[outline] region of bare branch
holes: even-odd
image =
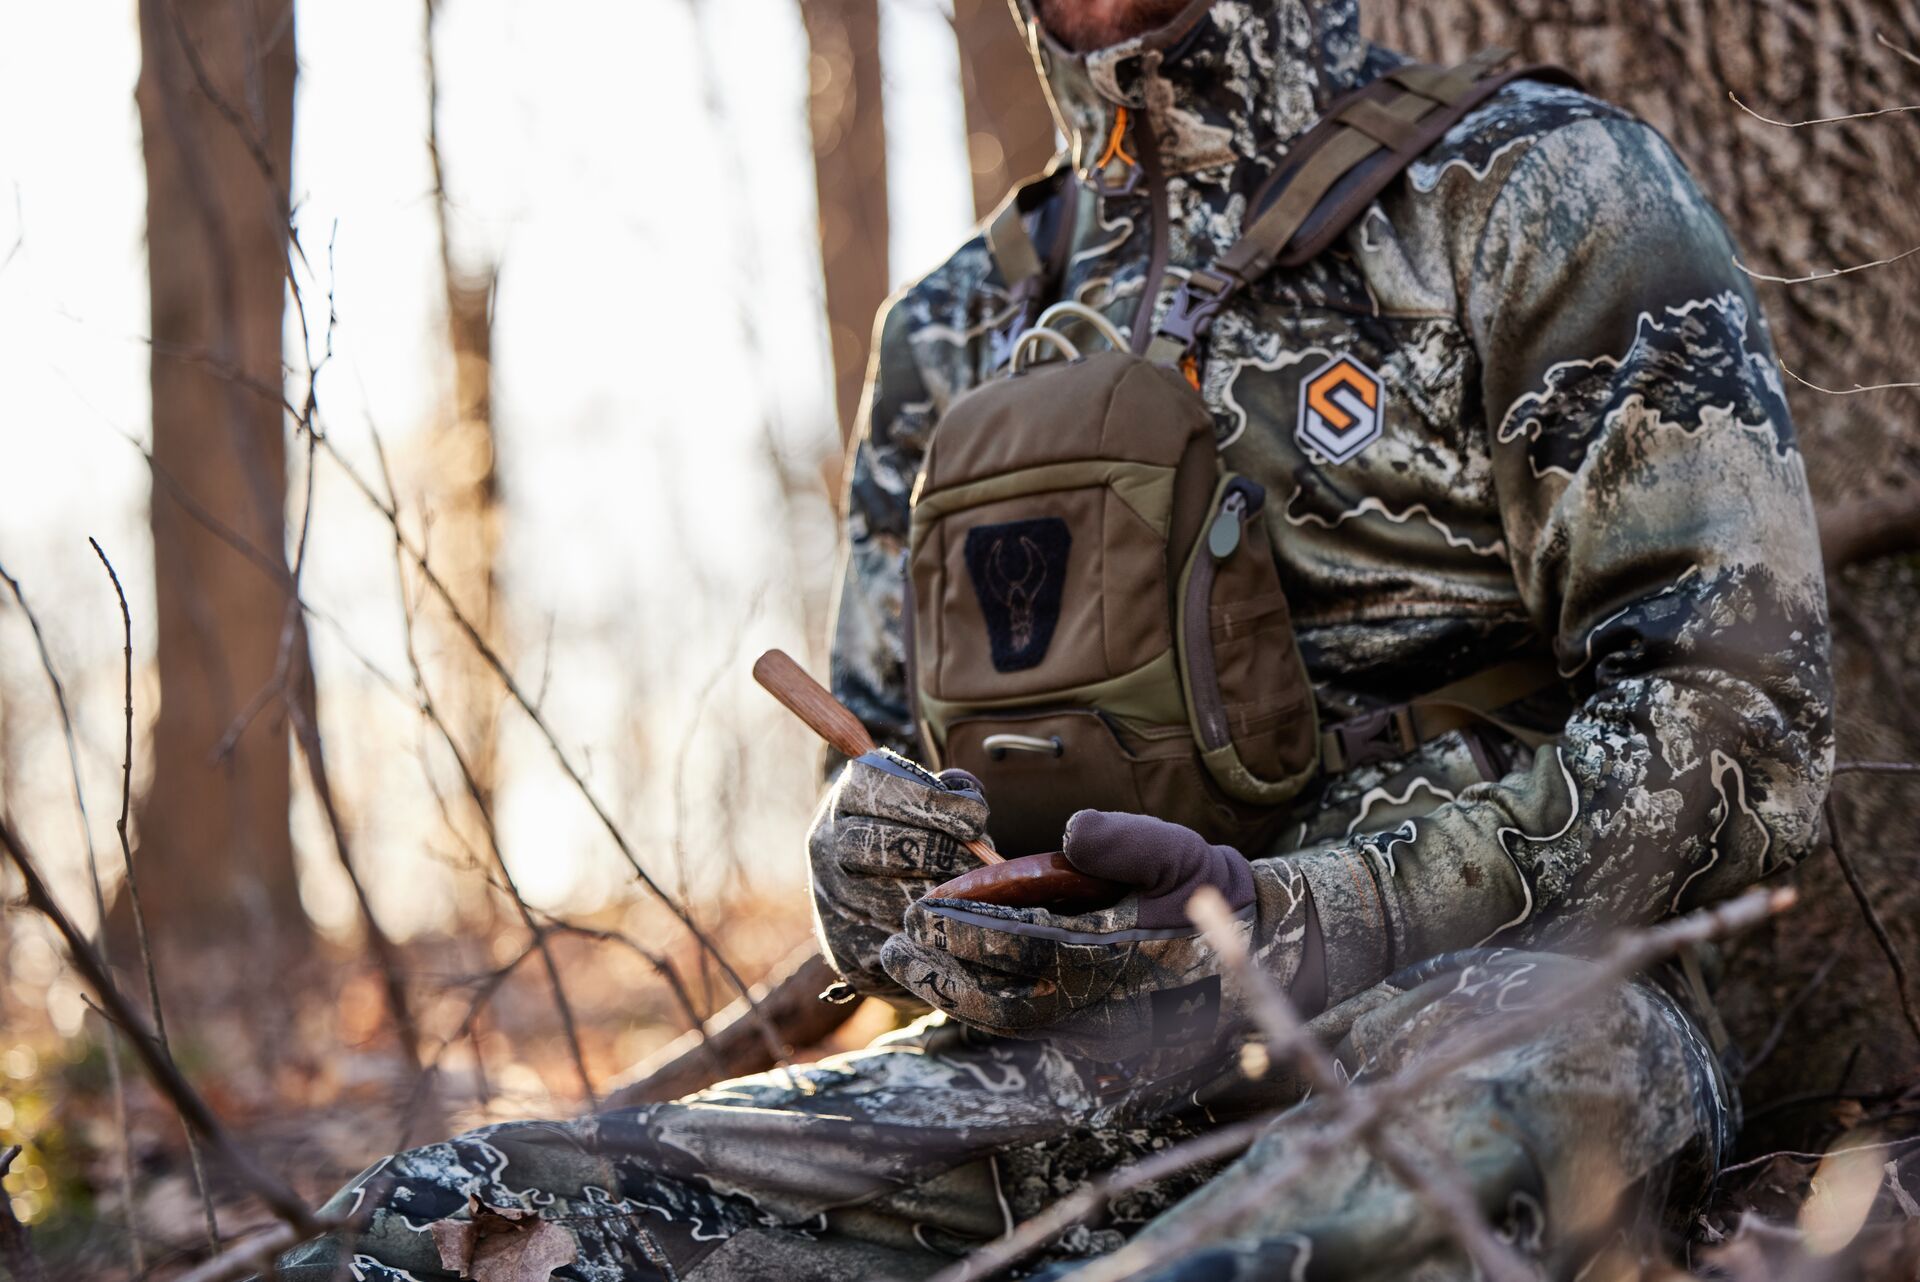
[[[453,595],[420,548],[404,532],[396,499],[382,497],[337,449],[329,437],[307,430],[362,496],[381,514],[410,564],[448,612],[456,626],[544,740],[563,773],[585,801],[640,883],[670,912],[709,955],[733,987],[754,1008],[749,986],[716,943],[699,927],[685,907],[661,885],[640,861],[632,843],[569,755],[540,708],[528,695],[494,648],[458,604]],[[781,1054],[779,1038],[772,1026],[757,1014],[750,1014],[774,1058]]]
[[[0,1263],[4,1263],[10,1276],[21,1282],[46,1282],[45,1270],[32,1245],[30,1232],[14,1214],[10,1199],[0,1187]],[[4,1179],[22,1149],[17,1143],[0,1152],[0,1179]]]
[[[1901,48],[1888,41],[1884,35],[1876,31],[1875,38],[1878,43],[1901,58],[1920,67],[1920,56],[1912,52]]]
[[[75,731],[66,695],[38,619],[26,599],[19,582],[0,565],[0,576],[12,593],[32,631],[42,668],[54,696],[68,757],[75,803],[96,910],[99,934],[97,942],[104,964],[112,965],[106,930],[108,914],[85,797]],[[133,1183],[132,1150],[121,1048],[109,1021],[105,1048],[116,1131],[121,1143],[119,1182],[128,1237],[130,1262],[135,1275],[145,1271],[144,1246],[140,1235]]]
[[[609,1093],[605,1104],[611,1108],[628,1108],[684,1096],[720,1080],[767,1069],[788,1053],[784,1045],[777,1056],[769,1056],[743,1001],[737,1001],[669,1044],[633,1071],[633,1079]],[[796,1050],[817,1042],[846,1020],[844,1008],[819,1000],[818,994],[839,977],[809,945],[797,961],[783,962],[781,978],[757,993],[756,1009]]]
[[[218,1254],[179,1278],[176,1282],[236,1282],[263,1269],[282,1252],[304,1240],[309,1235],[290,1225],[279,1224]],[[322,1226],[330,1225],[330,1221],[318,1220]]]
[[[1842,842],[1837,807],[1830,794],[1823,804],[1823,814],[1828,830],[1829,845],[1851,892],[1893,973],[1897,994],[1904,1017],[1916,1040],[1920,1042],[1920,1012],[1916,1011],[1907,969]]]
[[[1152,1265],[1166,1251],[1214,1239],[1226,1225],[1308,1175],[1329,1155],[1364,1141],[1376,1128],[1395,1122],[1434,1085],[1488,1054],[1518,1042],[1565,1017],[1565,1011],[1605,995],[1627,979],[1679,949],[1746,928],[1794,904],[1794,891],[1756,889],[1726,903],[1643,930],[1625,933],[1576,978],[1524,1010],[1504,1012],[1472,1026],[1387,1080],[1348,1088],[1349,1106],[1335,1110],[1330,1126],[1304,1135],[1290,1159],[1275,1169],[1259,1172],[1235,1193],[1182,1223],[1179,1239],[1132,1243],[1076,1273],[1076,1282],[1116,1282]],[[933,1282],[972,1282],[1012,1263],[1096,1209],[1106,1197],[1197,1163],[1228,1156],[1242,1148],[1278,1115],[1278,1111],[1176,1145],[1078,1192],[935,1278]]]
[[[1384,1167],[1417,1198],[1440,1215],[1446,1227],[1483,1276],[1495,1282],[1530,1282],[1534,1272],[1498,1239],[1472,1195],[1472,1183],[1448,1153],[1433,1141],[1409,1142],[1408,1132],[1422,1130],[1416,1115],[1399,1118],[1398,1130],[1369,1133],[1365,1142]],[[1250,1015],[1267,1040],[1269,1054],[1288,1054],[1325,1107],[1343,1109],[1352,1107],[1347,1086],[1332,1057],[1311,1036],[1276,980],[1253,961],[1224,898],[1213,887],[1204,887],[1189,899],[1187,911],[1250,999]]]
[[[1783,373],[1796,382],[1814,391],[1831,396],[1846,396],[1871,392],[1920,388],[1920,382],[1893,382],[1869,385],[1857,385],[1848,389],[1834,389],[1813,383],[1795,372],[1782,361],[1779,365]]]
[[[402,607],[404,648],[413,677],[421,714],[437,730],[450,753],[477,814],[502,885],[540,955],[559,1018],[589,1111],[596,1107],[597,1098],[581,1044],[575,1018],[544,930],[536,921],[515,880],[503,853],[490,802],[455,734],[437,708],[418,655],[415,639],[414,607],[406,585],[406,563],[403,549],[396,537],[395,561]]]
[[[1763,123],[1783,128],[1796,129],[1811,126],[1874,118],[1889,115],[1920,111],[1920,104],[1891,107],[1855,113],[1790,122],[1771,118],[1747,106],[1731,89],[1728,93],[1729,99],[1744,112]]]
[[[89,537],[89,542],[110,578],[123,619],[124,734],[121,805],[116,827],[123,858],[123,876],[147,986],[156,1047],[168,1067],[172,1064],[156,967],[130,845],[131,767],[133,745],[132,640],[130,608],[116,571],[96,539]],[[181,1117],[188,1122],[186,1138],[190,1162],[202,1208],[209,1251],[218,1252],[220,1236],[216,1211],[210,1194],[203,1159],[184,1109]],[[102,974],[110,974],[102,961]]]
[[[1899,254],[1869,262],[1842,268],[1825,270],[1797,277],[1784,277],[1762,273],[1749,268],[1736,257],[1732,261],[1736,268],[1753,279],[1764,282],[1789,285],[1817,282],[1896,263],[1920,253],[1920,245]]]
[[[155,1084],[170,1101],[191,1129],[215,1148],[240,1179],[282,1220],[300,1230],[304,1238],[326,1229],[291,1188],[257,1162],[233,1140],[202,1097],[182,1075],[160,1039],[117,986],[90,943],[54,899],[31,852],[4,816],[0,816],[0,847],[11,857],[25,884],[27,903],[49,920],[65,942],[71,963],[97,998],[104,1013],[123,1030]]]

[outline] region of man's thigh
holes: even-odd
[[[468,1220],[471,1204],[531,1213],[566,1230],[578,1257],[568,1275],[595,1282],[663,1277],[700,1278],[925,1276],[1109,1168],[1192,1133],[1187,1123],[1144,1101],[1125,1099],[1081,1064],[1041,1043],[992,1038],[932,1019],[849,1055],[729,1082],[676,1102],[561,1122],[506,1123],[393,1156],[358,1177],[327,1205],[331,1212],[377,1207],[350,1249],[335,1237],[300,1248],[282,1260],[281,1275],[293,1282],[329,1280],[346,1248],[364,1280],[450,1278],[432,1230],[435,1222]],[[1120,1223],[1081,1232],[1064,1247],[1072,1253],[1098,1253],[1191,1189],[1197,1176],[1148,1193]],[[494,1219],[485,1233],[525,1232]]]
[[[1646,981],[1623,985],[1602,1001],[1561,1009],[1557,996],[1587,962],[1501,950],[1447,958],[1416,967],[1368,995],[1336,1052],[1358,1086],[1380,1089],[1478,1019],[1543,1005],[1556,1011],[1550,1026],[1455,1073],[1407,1101],[1404,1113],[1421,1137],[1445,1151],[1471,1185],[1488,1218],[1553,1277],[1568,1276],[1623,1227],[1656,1230],[1662,1217],[1677,1220],[1704,1195],[1732,1132],[1732,1114],[1720,1068],[1694,1022],[1664,990]],[[1446,1279],[1472,1276],[1442,1225],[1359,1145],[1318,1150],[1333,1124],[1323,1101],[1286,1113],[1233,1167],[1145,1230],[1141,1243],[1192,1238],[1208,1244],[1155,1278],[1212,1280],[1277,1276]],[[1227,1211],[1248,1203],[1253,1209],[1222,1219]]]

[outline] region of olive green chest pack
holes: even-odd
[[[1417,700],[1395,716],[1373,718],[1364,745],[1347,726],[1320,727],[1264,519],[1262,487],[1222,466],[1208,407],[1183,371],[1219,309],[1272,266],[1301,264],[1330,245],[1389,182],[1471,108],[1519,75],[1566,79],[1549,68],[1495,74],[1505,53],[1493,50],[1458,68],[1404,67],[1339,101],[1292,149],[1239,243],[1182,283],[1153,334],[1135,336],[1137,348],[1084,354],[1053,325],[1071,320],[1125,347],[1105,319],[1073,302],[1039,308],[1049,281],[1012,198],[988,228],[996,264],[1025,309],[1008,371],[955,399],[937,425],[913,499],[908,564],[908,671],[923,741],[939,763],[978,775],[992,804],[991,836],[1008,855],[1057,849],[1065,821],[1080,808],[1150,813],[1252,854],[1266,847],[1291,801],[1320,776],[1456,728],[1476,711],[1456,698]],[[1481,692],[1514,698],[1528,681],[1499,673]],[[1068,358],[1027,362],[1053,348]]]

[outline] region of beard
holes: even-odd
[[[1191,0],[1033,0],[1036,16],[1050,34],[1068,48],[1078,52],[1085,52],[1114,45],[1165,25],[1187,8]]]

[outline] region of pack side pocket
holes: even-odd
[[[1264,495],[1256,484],[1230,473],[1216,487],[1209,522],[1191,550],[1179,585],[1176,630],[1180,651],[1182,680],[1195,741],[1208,771],[1224,793],[1240,802],[1278,806],[1298,794],[1318,770],[1318,730],[1310,686],[1292,634],[1291,619],[1258,515]]]

